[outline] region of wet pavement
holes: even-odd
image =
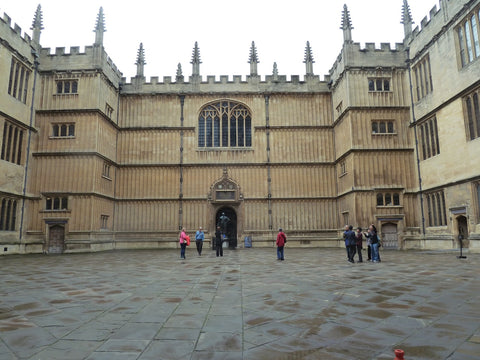
[[[206,249],[200,258],[190,246],[185,261],[179,259],[179,251],[169,250],[147,251],[122,251],[87,254],[10,256],[0,258],[0,359],[70,360],[137,359],[141,360],[160,359],[284,360],[309,359],[393,359],[396,347],[405,350],[405,359],[480,359],[480,254],[467,254],[467,259],[457,259],[456,253],[383,251],[381,263],[347,263],[344,249],[285,249],[286,261],[277,261],[275,249],[250,249],[226,250],[223,259]]]

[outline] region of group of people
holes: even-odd
[[[354,256],[358,253],[358,262],[363,262],[362,252],[363,244],[363,237],[365,236],[367,240],[367,247],[368,261],[376,262],[380,262],[379,248],[381,245],[380,240],[377,234],[377,230],[375,225],[371,224],[368,229],[368,232],[362,232],[362,227],[357,227],[355,232],[352,225],[346,225],[344,230],[343,236],[345,243],[347,254],[347,260],[352,263],[355,263]]]
[[[182,228],[180,235],[179,241],[180,247],[180,255],[181,259],[186,259],[186,247],[189,245],[188,236],[186,233],[185,228]],[[215,234],[215,240],[216,256],[223,256],[223,235],[219,226],[218,225]],[[201,256],[203,248],[203,243],[205,239],[205,235],[201,226],[196,232],[195,237],[196,248],[198,255]]]
[[[380,262],[379,248],[381,245],[375,225],[371,224],[368,229],[368,232],[362,232],[362,227],[357,227],[355,232],[352,225],[346,225],[343,235],[347,253],[348,262],[355,263],[354,257],[358,253],[358,262],[363,262],[362,252],[363,246],[363,237],[365,236],[367,240],[367,247],[368,261],[376,262]],[[284,248],[287,241],[287,238],[281,227],[279,229],[276,240],[277,252],[277,260],[284,261]],[[216,257],[223,256],[223,235],[220,226],[217,226],[215,234],[215,241]],[[186,259],[185,250],[189,243],[189,238],[184,228],[182,228],[179,241],[181,249],[180,255],[182,259]],[[196,248],[199,256],[201,257],[205,235],[201,226],[195,235]]]

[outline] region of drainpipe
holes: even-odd
[[[417,168],[419,183],[420,206],[421,210],[422,233],[424,238],[426,233],[425,228],[424,203],[423,198],[422,181],[420,163],[418,143],[417,128],[416,120],[415,115],[413,94],[413,90],[410,61],[410,53],[409,48],[406,49],[407,57],[407,61],[406,59],[408,69],[409,81],[410,93],[411,107],[412,119],[412,123],[414,130],[415,143],[416,155]]]
[[[35,99],[36,81],[38,70],[39,61],[38,60],[38,55],[37,51],[32,51],[34,58],[34,78],[33,83],[32,98],[30,112],[30,121],[29,123],[30,127],[28,131],[27,150],[26,155],[25,170],[23,186],[22,195],[22,199],[21,216],[19,234],[19,239],[20,243],[22,242],[23,232],[23,227],[26,197],[26,189],[28,176],[29,162],[30,151],[32,130],[31,130],[33,126],[34,108]]]

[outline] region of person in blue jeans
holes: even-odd
[[[368,233],[364,233],[365,236],[370,239],[371,244],[372,262],[380,262],[379,249],[379,241],[376,227],[372,224],[371,224],[368,229]]]
[[[277,248],[277,259],[280,260],[284,261],[284,247],[287,240],[286,241],[286,236],[282,229],[283,228],[279,228],[279,232],[278,233],[276,242]]]
[[[204,237],[204,233],[201,226],[199,229],[196,233],[195,235],[196,245],[197,251],[199,256],[201,256],[203,245]]]

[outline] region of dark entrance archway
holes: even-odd
[[[228,240],[229,248],[237,248],[237,215],[234,209],[230,207],[221,207],[216,213],[215,222],[216,226],[220,226],[221,222],[220,218],[224,212],[228,220],[225,229],[226,240]]]

